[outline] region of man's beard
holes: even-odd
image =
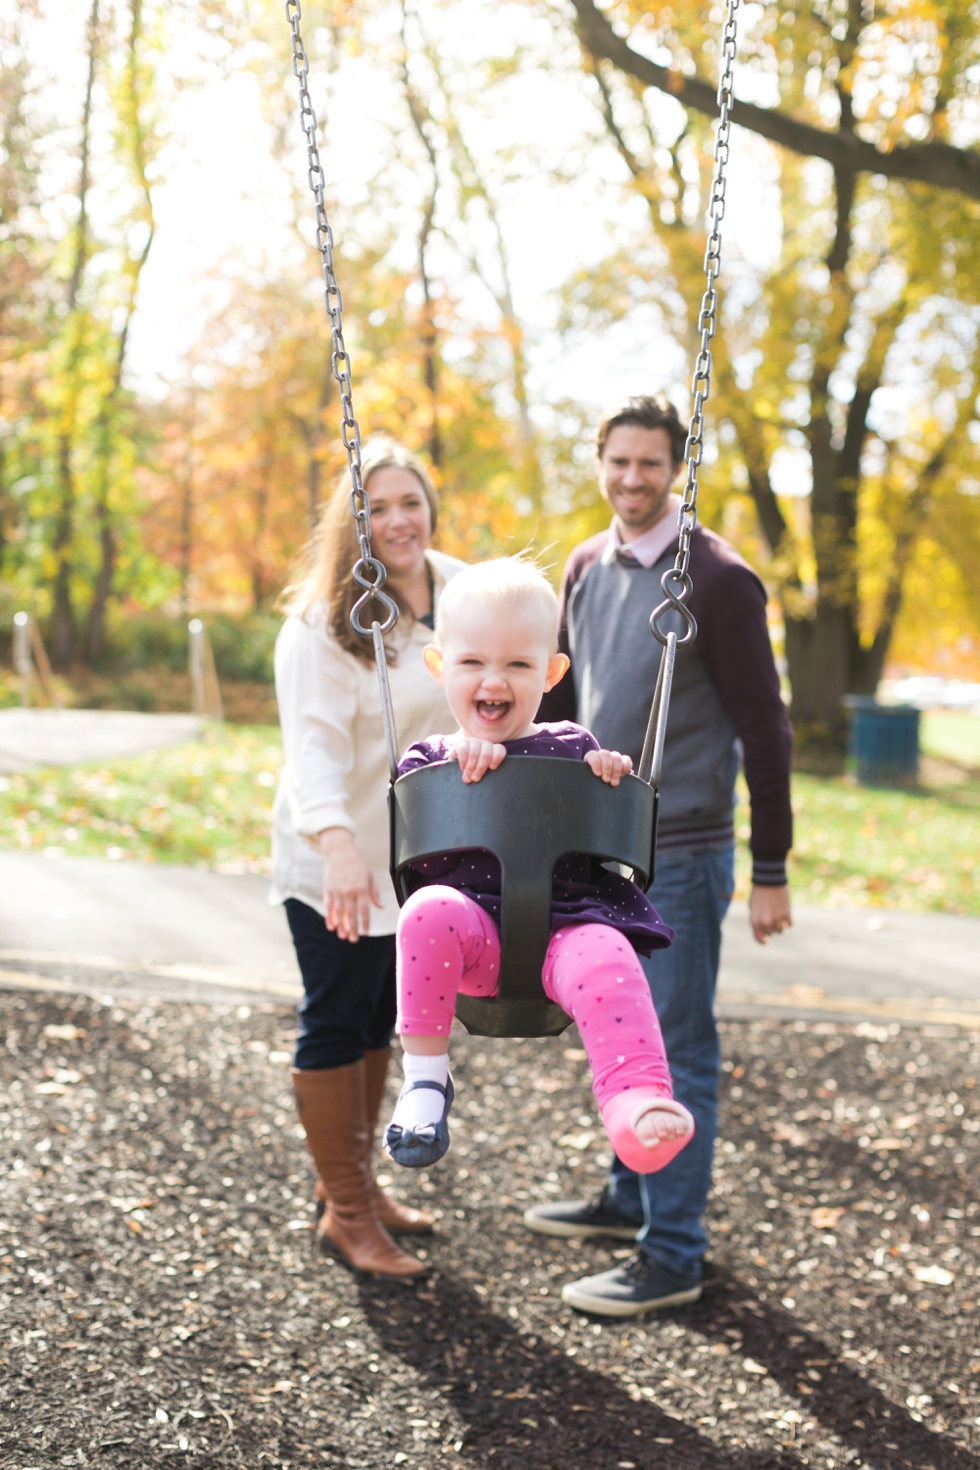
[[[644,510],[639,507],[624,515],[620,509],[616,513],[623,525],[633,528],[637,526],[652,526],[660,520],[667,509],[670,495],[669,485],[656,502],[651,502],[648,508]]]

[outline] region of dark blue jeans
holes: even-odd
[[[306,994],[298,1009],[298,1027],[294,1063],[298,1070],[324,1070],[349,1065],[362,1059],[367,1051],[389,1046],[396,1013],[394,935],[361,937],[354,945],[327,929],[323,919],[313,908],[292,897],[284,903]]]
[[[676,1098],[692,1111],[697,1129],[693,1140],[663,1171],[640,1177],[614,1157],[609,1183],[610,1197],[624,1214],[645,1220],[637,1238],[642,1251],[684,1277],[700,1281],[702,1257],[709,1242],[702,1222],[711,1180],[715,1138],[720,1060],[714,1001],[720,955],[721,927],[734,887],[734,850],[659,856],[655,885],[649,894],[659,913],[678,934],[673,945],[642,960],[662,1029]]]

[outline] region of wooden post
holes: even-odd
[[[21,703],[23,707],[30,707],[34,701],[35,685],[51,707],[62,709],[62,700],[56,689],[51,667],[36,619],[29,613],[20,610],[14,617],[13,655],[15,667],[21,678]]]
[[[223,722],[223,708],[219,683],[209,638],[203,622],[197,617],[189,622],[189,670],[192,687],[192,707],[194,713],[219,722]]]
[[[14,617],[13,654],[15,668],[21,679],[21,707],[30,707],[32,703],[32,681],[33,667],[31,647],[31,619],[28,613],[19,610]]]
[[[42,684],[45,688],[50,704],[55,708],[61,708],[61,700],[55,689],[52,669],[44,646],[39,627],[35,618],[30,617],[31,643],[35,664]]]

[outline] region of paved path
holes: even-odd
[[[812,1013],[854,1014],[958,1023],[972,1020],[980,1030],[980,919],[942,914],[839,910],[802,906],[795,909],[793,929],[763,947],[756,944],[750,934],[744,905],[735,905],[726,924],[719,992],[722,1007],[795,1008]]]
[[[255,876],[227,876],[189,868],[0,852],[0,983],[211,1000],[260,999],[281,1003],[299,995],[299,978],[282,910],[267,905],[268,880]],[[952,916],[798,908],[794,929],[762,948],[751,939],[744,905],[734,905],[726,925],[719,998],[722,1014],[832,1015],[980,1025],[980,920]]]
[[[64,766],[111,760],[196,739],[202,728],[201,718],[190,714],[154,714],[125,711],[36,709],[13,708],[0,710],[0,775],[46,766]]]
[[[300,981],[283,911],[267,904],[269,881],[261,876],[231,876],[170,864],[154,865],[68,857],[59,859],[0,851],[0,984],[18,983],[17,975],[27,971],[62,988],[77,988],[93,993],[150,993],[172,998],[223,999],[253,995],[281,1001],[299,994]]]

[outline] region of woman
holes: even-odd
[[[395,931],[398,909],[388,872],[387,759],[372,642],[351,629],[350,612],[361,591],[351,574],[359,553],[345,472],[312,540],[306,573],[283,597],[288,616],[276,644],[275,669],[285,760],[273,812],[273,902],[284,903],[304,984],[292,1078],[300,1117],[319,1176],[317,1196],[325,1206],[318,1228],[319,1248],[373,1274],[409,1278],[425,1271],[423,1263],[400,1248],[389,1233],[431,1230],[432,1217],[386,1198],[373,1177],[373,1140],[387,1075],[395,1010]],[[438,515],[435,493],[423,466],[408,450],[388,439],[374,438],[362,450],[363,481],[370,505],[373,551],[388,570],[386,589],[399,605],[400,619],[387,639],[390,683],[401,747],[442,727],[449,716],[442,691],[428,675],[422,658],[441,588],[464,564],[428,548]]]

